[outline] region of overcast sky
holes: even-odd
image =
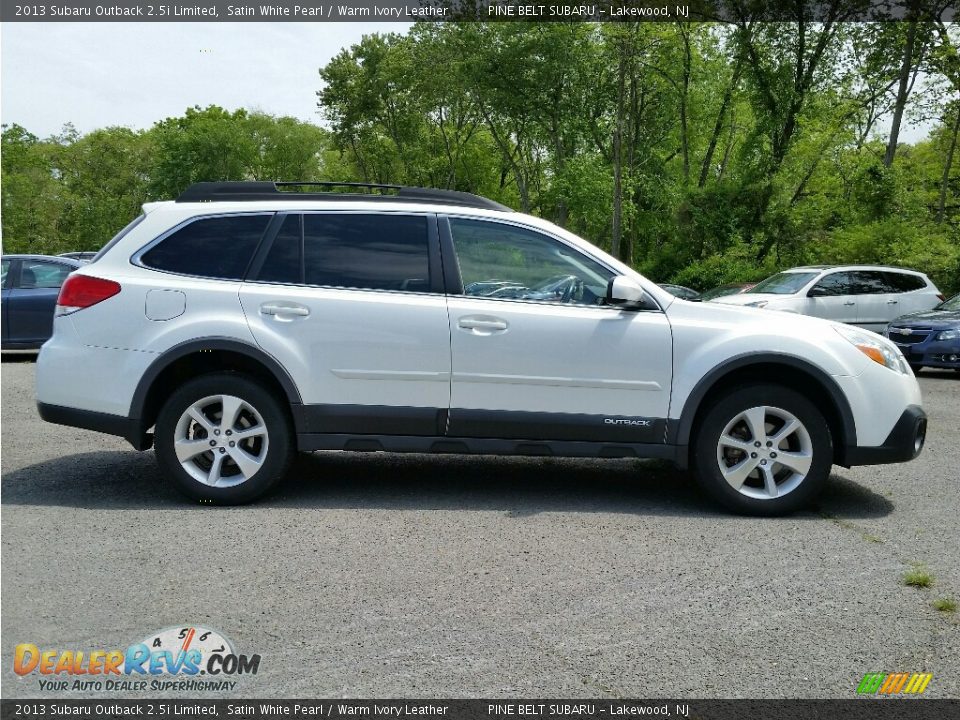
[[[234,23],[5,23],[0,30],[0,117],[4,124],[18,123],[42,138],[58,132],[65,122],[72,122],[81,132],[112,125],[146,128],[167,117],[182,115],[188,106],[216,104],[231,110],[241,107],[318,122],[315,93],[321,86],[318,70],[343,48],[358,42],[364,34],[379,31],[406,32],[408,23]]]
[[[112,125],[147,128],[160,119],[183,114],[187,106],[216,104],[231,110],[242,107],[319,123],[315,92],[321,87],[318,72],[342,47],[349,47],[369,32],[406,31],[407,23],[245,23],[4,23],[0,29],[0,119],[4,124],[18,123],[41,138],[56,133],[69,121],[81,132]],[[925,137],[930,125],[905,128],[900,141],[912,142]]]

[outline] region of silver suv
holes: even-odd
[[[711,302],[784,311],[813,316],[857,326],[880,333],[891,320],[901,315],[929,310],[944,301],[944,297],[925,273],[894,267],[864,265],[838,266],[821,265],[794,268],[769,277],[744,293],[714,298]]]

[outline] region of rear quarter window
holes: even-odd
[[[925,280],[921,277],[913,274],[894,272],[885,272],[887,284],[892,288],[891,292],[908,292],[925,288],[926,284]]]
[[[173,273],[219,279],[242,280],[272,215],[268,214],[251,214],[203,218],[195,220],[176,230],[140,256],[140,262],[147,267]]]

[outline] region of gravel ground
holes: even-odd
[[[932,671],[928,697],[960,697],[960,618],[931,606],[938,598],[960,599],[960,374],[925,371],[920,378],[931,426],[926,451],[911,464],[836,470],[818,508],[784,519],[749,519],[722,514],[700,496],[687,476],[656,462],[327,454],[304,455],[281,490],[263,503],[243,508],[202,507],[182,501],[160,476],[151,453],[137,453],[120,439],[41,422],[33,406],[33,359],[14,356],[2,364],[2,694],[4,698],[56,696],[39,690],[37,674],[21,678],[13,673],[13,647],[24,642],[57,649],[121,649],[161,628],[194,623],[221,630],[242,653],[262,655],[259,674],[236,677],[235,697],[651,697],[850,698],[865,672]],[[923,563],[936,578],[931,588],[905,587],[901,576],[916,563]],[[136,697],[128,693],[72,693],[68,697]]]

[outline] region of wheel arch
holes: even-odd
[[[292,406],[301,404],[302,400],[295,383],[278,361],[260,349],[245,342],[229,338],[206,338],[201,340],[190,340],[172,347],[155,360],[143,374],[133,395],[128,416],[137,420],[139,425],[138,442],[130,441],[139,449],[147,449],[153,442],[147,431],[155,422],[163,399],[179,384],[185,380],[205,373],[219,371],[239,371],[258,379]]]
[[[856,446],[857,442],[855,421],[848,401],[836,381],[826,372],[802,358],[776,353],[747,353],[729,359],[714,368],[698,382],[685,400],[679,419],[669,423],[667,442],[688,449],[699,422],[714,398],[731,387],[757,381],[783,385],[803,393],[812,399],[823,412],[833,440],[834,463],[845,465],[847,448]],[[687,457],[688,453],[682,452],[677,457]]]

